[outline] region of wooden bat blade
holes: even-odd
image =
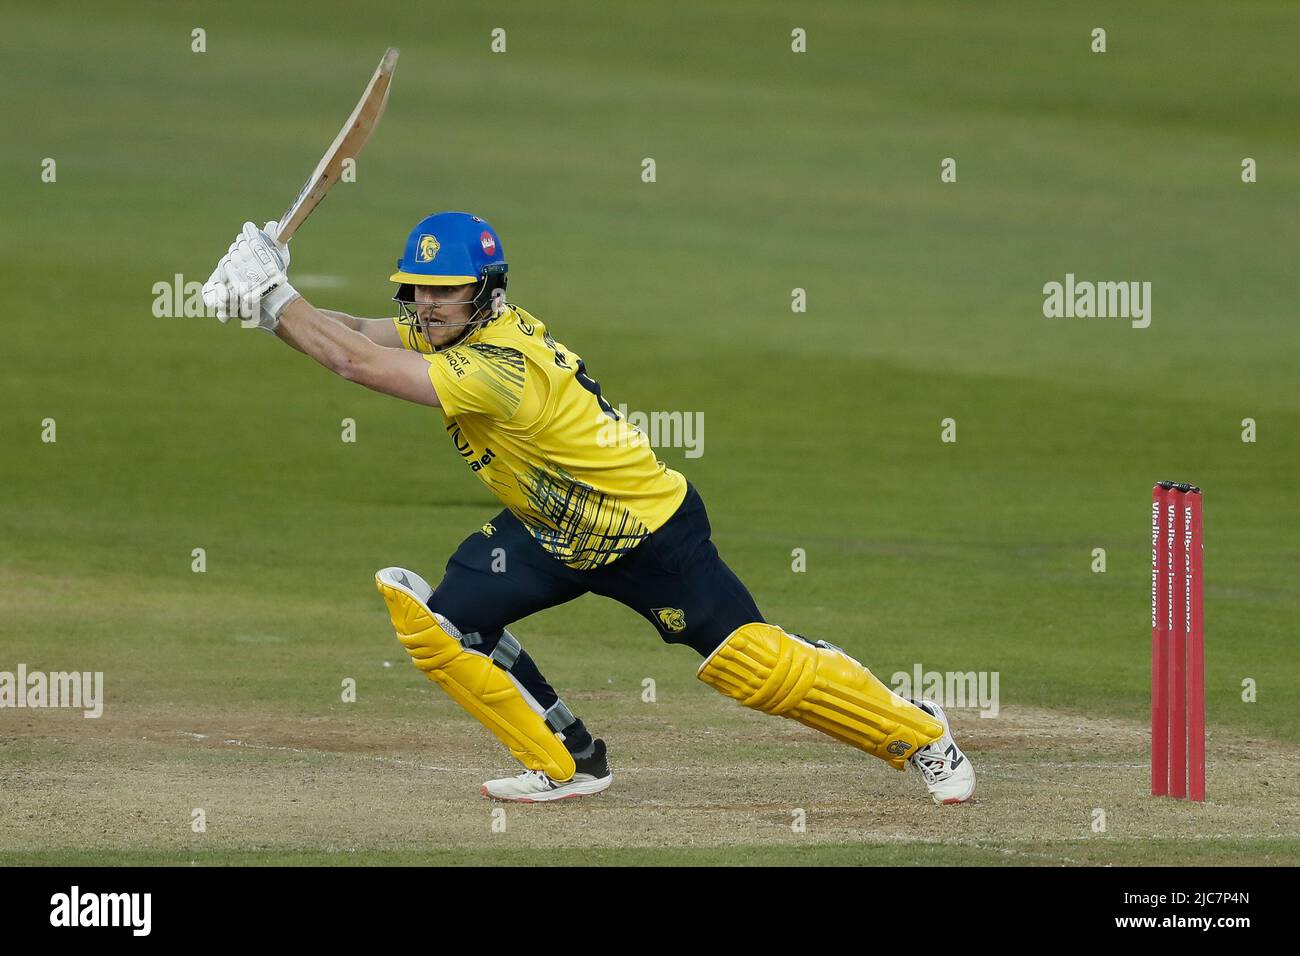
[[[345,160],[355,158],[367,142],[384,112],[399,53],[398,48],[390,47],[386,51],[355,108],[297,196],[279,220],[278,242],[287,242],[316,207],[325,197],[341,175]]]

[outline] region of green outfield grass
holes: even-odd
[[[84,5],[11,3],[0,43],[7,69],[0,171],[6,229],[0,232],[0,670],[104,670],[109,702],[100,722],[0,710],[0,787],[27,795],[0,808],[0,862],[393,863],[890,863],[1300,862],[1300,832],[1281,807],[1295,787],[1236,772],[1242,752],[1290,753],[1300,732],[1298,542],[1288,498],[1300,458],[1295,281],[1300,95],[1293,64],[1300,9],[1288,3],[1095,3],[1082,10],[1043,3],[727,3],[472,5],[412,26],[409,4],[318,2],[311,18],[246,4]],[[516,633],[624,765],[663,768],[626,777],[590,832],[578,810],[547,818],[545,841],[492,845],[474,771],[508,766],[404,661],[372,584],[376,568],[405,564],[435,579],[452,548],[499,509],[444,439],[439,415],[348,385],[271,339],[196,318],[153,318],[153,283],[203,279],[243,220],[276,217],[310,172],[387,44],[403,49],[387,114],[350,183],[339,186],[293,241],[293,271],[314,303],[363,315],[387,314],[391,265],[411,224],[438,208],[475,210],[498,227],[511,265],[511,296],[581,355],[608,399],[635,409],[704,412],[704,456],[661,450],[703,493],[719,547],[772,621],[844,646],[885,678],[898,669],[999,671],[1002,706],[1036,715],[1006,724],[963,717],[994,770],[985,812],[1033,797],[1069,823],[1027,815],[1018,831],[977,815],[931,832],[929,808],[908,810],[909,842],[890,842],[836,771],[824,792],[786,766],[812,738],[721,701],[693,678],[696,661],[623,608],[589,597],[521,623]],[[1149,708],[1149,488],[1166,476],[1203,485],[1206,511],[1207,699],[1214,820],[1144,801],[1142,722]],[[364,826],[313,840],[311,823],[212,827],[212,843],[191,855],[188,808],[218,803],[239,818],[257,799],[221,796],[243,773],[262,774],[275,792],[328,779],[364,808],[368,778],[345,759],[356,749],[468,772],[422,781],[455,820],[437,851]],[[1042,288],[1065,277],[1152,282],[1153,323],[1042,317]],[[746,832],[747,795],[773,816],[826,799],[848,814],[834,841],[799,847]],[[185,733],[301,749],[303,764],[225,763]],[[654,821],[672,804],[729,815],[724,837]],[[1089,842],[1088,812],[1115,797],[1129,821]],[[873,766],[869,801],[921,802]],[[809,789],[787,799],[765,789],[765,773],[777,762]],[[816,743],[819,767],[854,756]],[[1088,51],[1093,27],[1107,28],[1109,53]],[[808,29],[808,54],[789,52],[794,26]],[[342,678],[358,680],[357,704],[339,702]],[[489,52],[492,28],[507,29],[508,53]],[[1240,182],[1242,158],[1258,160],[1259,182]],[[958,182],[938,181],[943,158],[958,160]],[[643,678],[658,681],[658,704],[641,703]],[[343,417],[357,421],[357,443],[338,440]],[[206,29],[208,53],[189,51],[193,28]],[[173,772],[192,785],[150,796]],[[793,288],[807,289],[808,312],[790,312]],[[658,182],[640,182],[642,158],[656,159]],[[191,549],[206,549],[207,573],[191,573]],[[958,442],[940,442],[942,419],[956,419]],[[791,573],[793,548],[807,550],[807,573]],[[57,444],[41,443],[44,418],[57,420]],[[57,160],[57,183],[40,182],[44,158]],[[1240,440],[1244,417],[1259,423],[1256,443]],[[1091,573],[1093,548],[1107,551],[1106,573]],[[96,803],[79,772],[106,786]],[[674,790],[674,760],[693,768]]]

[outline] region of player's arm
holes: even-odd
[[[318,308],[317,312],[354,331],[359,332],[381,347],[392,348],[402,348],[402,343],[393,319],[364,319],[351,316],[345,313]],[[288,344],[300,351],[304,350],[292,341],[283,339]],[[273,319],[269,324],[263,321],[267,328],[273,327]]]
[[[438,407],[441,403],[429,375],[429,364],[421,354],[396,347],[384,347],[357,330],[316,308],[299,296],[288,303],[280,313],[275,334],[287,343],[303,352],[339,376],[379,392],[420,404]],[[397,333],[390,320],[389,326]]]
[[[376,319],[360,318],[332,310],[318,309],[320,313],[341,323],[350,329],[359,332],[380,346],[388,348],[401,348],[402,345],[397,328],[392,318]]]
[[[243,306],[252,302],[259,320],[257,324],[342,377],[372,389],[419,404],[440,407],[441,403],[428,372],[429,366],[421,354],[398,348],[387,348],[312,306],[287,282],[288,249],[247,221],[204,287],[204,304],[217,310],[218,317],[227,322],[231,301]],[[267,229],[275,229],[276,223],[267,223]]]

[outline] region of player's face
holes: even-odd
[[[438,348],[454,341],[465,333],[465,325],[472,317],[472,301],[475,285],[471,283],[459,286],[414,286],[416,309],[422,330],[432,346]]]

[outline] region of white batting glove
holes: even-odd
[[[265,298],[264,299],[259,303],[260,315],[259,327],[273,334],[278,324],[278,312],[272,315],[268,310]],[[280,243],[276,241],[276,250],[282,254],[286,275],[290,260],[290,249],[288,243]],[[267,222],[261,230],[265,235],[273,239],[277,236],[279,229],[278,221],[273,220]]]
[[[202,297],[207,311],[214,314],[224,325],[233,316],[240,313],[240,304],[237,292],[230,284],[228,270],[230,257],[228,252],[219,261],[202,288]],[[231,249],[235,248],[232,242]]]
[[[290,249],[288,243],[279,243],[275,238],[279,230],[279,225],[278,221],[272,220],[264,224],[261,230],[267,237],[275,241],[275,249],[283,256],[284,268],[286,274],[290,261]]]
[[[226,282],[238,295],[239,302],[254,310],[253,316],[242,323],[246,327],[255,326],[274,333],[282,310],[300,295],[287,280],[288,253],[287,246],[276,243],[266,231],[260,230],[251,222],[246,222],[229,255],[225,268]],[[266,225],[274,229],[276,225],[273,220]]]
[[[264,300],[250,296],[245,282],[237,281],[236,274],[231,271],[231,256],[236,250],[245,233],[241,230],[204,285],[202,291],[203,300],[208,311],[213,313],[224,325],[231,317],[240,316],[243,325],[261,327],[273,333],[277,318],[266,311]],[[286,270],[291,257],[287,244],[276,243],[276,250],[283,258],[283,263]],[[278,222],[273,220],[266,223],[262,231],[269,236],[274,236],[278,231]]]
[[[224,325],[229,319],[230,293],[225,278],[225,268],[229,260],[224,255],[202,288],[202,298],[207,311],[214,314]]]

